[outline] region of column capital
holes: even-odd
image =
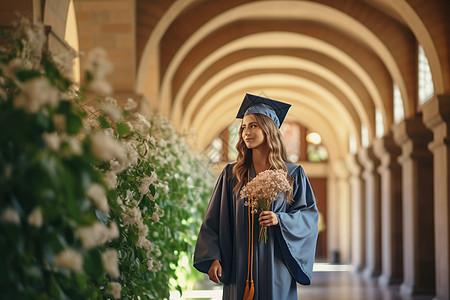
[[[428,130],[425,126],[422,121],[422,117],[420,114],[411,118],[403,120],[403,121],[393,127],[394,139],[395,143],[399,145],[402,149],[402,154],[401,159],[409,157],[429,157],[428,144],[432,141],[433,137],[432,132]]]
[[[423,114],[423,122],[429,129],[433,131],[434,138],[433,142],[429,146],[430,150],[434,151],[437,147],[445,145],[450,145],[449,127],[450,121],[450,95],[437,95],[425,103],[422,108]]]
[[[395,143],[394,138],[392,133],[391,133],[381,138],[375,139],[373,143],[373,147],[375,155],[380,159],[381,165],[385,167],[397,165],[397,161],[396,159],[401,153],[401,148]]]
[[[373,146],[370,146],[370,147],[358,149],[357,156],[360,163],[364,168],[365,173],[366,172],[371,172],[376,171],[376,169],[380,163],[379,158],[375,155],[374,151]]]
[[[438,126],[442,123],[449,123],[450,119],[450,95],[437,95],[422,105],[423,121],[426,127],[432,129]]]
[[[357,154],[356,153],[354,154],[349,153],[345,158],[345,165],[346,165],[348,170],[352,177],[353,176],[358,176],[361,174],[363,166],[362,166],[357,158]]]

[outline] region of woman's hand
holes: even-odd
[[[222,275],[222,268],[220,263],[218,260],[214,260],[208,272],[209,279],[214,282],[216,283],[220,283],[219,277],[223,276]]]
[[[267,227],[271,226],[276,225],[278,224],[278,220],[277,216],[274,212],[270,211],[262,211],[260,214],[259,218],[258,220],[261,226]]]

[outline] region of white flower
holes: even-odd
[[[72,270],[76,272],[81,272],[82,270],[83,262],[83,258],[81,254],[75,250],[74,250],[70,248],[66,248],[60,253],[55,257],[55,262],[57,265],[65,267]]]
[[[109,189],[113,189],[116,187],[117,181],[117,176],[115,172],[112,171],[108,171],[104,173],[104,180],[106,184]]]
[[[119,121],[121,119],[122,115],[120,108],[109,103],[103,103],[101,109],[115,122]]]
[[[149,271],[152,271],[154,262],[155,261],[151,258],[149,258],[147,262],[147,267]]]
[[[59,70],[64,76],[69,78],[72,79],[73,74],[73,70],[74,60],[77,55],[75,50],[71,48],[68,50],[61,51],[52,55],[52,58]]]
[[[71,87],[66,91],[65,92],[61,92],[60,97],[61,100],[70,101],[72,101],[78,98],[78,96],[75,89]]]
[[[111,63],[107,58],[107,52],[102,48],[97,47],[91,50],[88,54],[86,58],[86,63],[85,67],[86,71],[91,73],[94,79],[90,82],[89,86],[93,91],[102,95],[108,95],[112,93],[112,87],[105,79],[107,74],[112,71],[113,67]]]
[[[96,93],[97,93],[100,95],[109,95],[113,93],[113,89],[111,84],[105,80],[95,79],[89,84],[89,88]]]
[[[154,253],[155,251],[155,256],[159,257],[160,256],[162,255],[161,250],[159,248],[155,248]]]
[[[139,143],[136,141],[132,140],[130,141],[125,143],[125,146],[127,154],[127,159],[126,163],[128,166],[132,166],[137,164],[138,162],[139,157],[140,157],[138,152],[135,148],[139,147]]]
[[[66,116],[63,114],[55,114],[53,117],[53,121],[55,128],[58,133],[61,133],[65,131],[66,127]]]
[[[72,152],[76,155],[81,155],[83,152],[83,150],[81,142],[78,138],[74,137],[70,137],[66,139]]]
[[[110,282],[110,284],[111,290],[110,288],[109,292],[114,299],[120,299],[121,295],[121,291],[122,287],[121,287],[120,283],[116,282]]]
[[[44,132],[42,135],[42,137],[47,147],[54,151],[59,151],[61,142],[61,140],[57,133],[56,132],[50,133]]]
[[[162,267],[162,263],[159,261],[153,261],[153,265],[151,269],[151,270],[157,272],[155,271],[160,271]]]
[[[110,96],[106,96],[104,100],[105,102],[110,104],[116,107],[118,107],[118,103],[116,99]]]
[[[101,132],[96,132],[91,137],[92,142],[91,147],[93,154],[104,161],[108,161],[114,158],[121,160],[125,159],[126,155],[125,149],[122,144],[112,137],[106,134]]]
[[[131,122],[128,121],[124,123],[129,127],[130,131],[134,131],[134,128]]]
[[[155,171],[154,173],[153,171],[151,175],[152,176],[143,178],[141,182],[141,186],[139,188],[139,192],[143,195],[147,194],[149,192],[149,188],[151,184],[152,184],[157,180]]]
[[[147,194],[148,198],[153,201],[156,201],[154,200],[158,199],[159,195],[160,194],[156,192],[155,195],[153,195],[150,193]]]
[[[160,139],[159,138],[158,143],[161,148],[165,148],[167,147],[167,143],[166,140],[162,139]]]
[[[117,238],[119,235],[119,231],[117,226],[115,223],[111,223],[109,228],[98,222],[96,222],[90,226],[81,227],[76,230],[76,234],[80,239],[84,248],[88,250],[100,245],[102,245],[108,241]]]
[[[108,233],[108,240],[112,240],[118,238],[120,235],[119,229],[116,223],[115,222],[111,222],[113,223],[110,223]]]
[[[58,91],[53,87],[49,83],[47,79],[43,77],[33,79],[29,80],[22,84],[21,85],[22,91],[20,95],[15,99],[14,104],[16,108],[22,108],[29,112],[34,113],[38,112],[43,105],[50,104],[53,108],[58,104],[59,100],[58,95]]]
[[[147,239],[146,238],[142,238],[140,237],[136,243],[136,246],[141,248],[145,250],[147,253],[148,255],[149,251],[151,251],[153,246],[152,246],[151,242]]]
[[[3,72],[4,76],[12,78],[15,78],[15,73],[24,67],[24,62],[19,58],[14,58],[9,62],[7,66],[3,68]]]
[[[113,278],[118,278],[120,275],[118,264],[118,255],[116,250],[114,249],[107,249],[102,254],[102,261],[104,269],[107,274]]]
[[[135,129],[135,130],[144,135],[149,133],[149,129],[151,128],[151,124],[150,123],[146,117],[138,113],[134,113],[134,118],[132,122],[133,126]]]
[[[158,222],[160,218],[160,217],[157,211],[156,211],[152,214],[151,218],[154,222]]]
[[[30,214],[28,217],[28,222],[29,224],[38,228],[39,228],[42,226],[43,220],[42,212],[40,207],[36,207]]]
[[[89,188],[87,191],[87,196],[92,199],[95,204],[98,208],[100,210],[103,212],[108,213],[109,211],[109,207],[106,195],[105,189],[101,185],[97,183],[93,183]]]
[[[1,218],[3,222],[8,223],[16,224],[19,225],[20,223],[20,218],[19,213],[15,209],[11,207],[7,207],[7,208],[3,210]]]
[[[124,109],[128,111],[131,110],[135,109],[137,107],[137,103],[131,98],[128,98],[124,106]]]
[[[28,20],[22,19],[21,21],[21,25],[26,35],[26,40],[24,40],[24,52],[28,55],[30,60],[32,60],[35,65],[39,64],[41,58],[43,46],[46,40],[46,37],[44,31],[44,25],[38,22],[32,23]]]

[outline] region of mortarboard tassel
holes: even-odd
[[[254,215],[251,211],[251,206],[253,199],[248,199],[249,202],[247,207],[248,209],[249,234],[248,253],[248,270],[245,290],[243,300],[253,300],[254,294],[253,268],[253,237]],[[248,182],[250,181],[249,176],[249,170],[248,173]]]

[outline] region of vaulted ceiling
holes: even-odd
[[[437,50],[435,36],[439,36],[439,27],[429,32],[427,23],[434,22],[426,14],[426,8],[417,1],[361,0],[336,1],[332,0],[299,1],[197,0],[170,1],[166,0],[137,0],[137,50],[138,64],[137,89],[155,109],[169,116],[179,130],[193,130],[197,135],[197,147],[202,150],[225,128],[233,121],[245,93],[263,94],[268,97],[294,104],[287,120],[297,121],[321,134],[326,145],[330,150],[330,158],[344,156],[348,151],[350,135],[361,145],[361,125],[368,129],[370,142],[375,138],[375,111],[379,110],[383,119],[384,132],[389,135],[393,122],[393,83],[397,84],[402,95],[405,118],[417,114],[417,42],[423,46],[430,62],[436,92],[448,90],[448,71],[441,69],[443,57]],[[437,8],[434,13],[446,7],[445,1],[431,0],[425,5]]]

